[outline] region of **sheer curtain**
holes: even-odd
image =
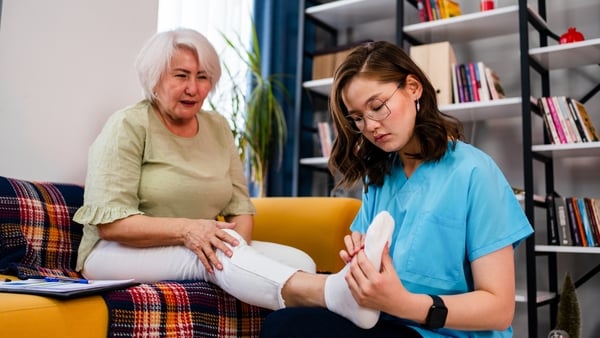
[[[219,112],[227,117],[231,117],[231,98],[229,94],[232,87],[232,81],[225,71],[224,63],[231,70],[235,83],[247,83],[247,68],[231,48],[227,46],[223,35],[235,43],[241,42],[246,45],[243,50],[247,50],[250,42],[252,19],[253,0],[159,0],[157,30],[162,31],[180,27],[192,28],[200,32],[208,38],[212,43],[220,56],[223,70],[223,74],[215,92],[205,101],[204,108],[209,109],[209,101],[214,104]]]

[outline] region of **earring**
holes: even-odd
[[[419,113],[420,109],[420,104],[419,100],[415,100],[416,110],[417,113]]]

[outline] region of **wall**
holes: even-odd
[[[79,183],[84,183],[87,161],[87,150],[106,119],[112,112],[141,98],[141,92],[133,66],[134,59],[143,42],[156,31],[157,0],[112,0],[92,1],[70,0],[3,0],[0,25],[0,151],[0,175],[17,178]]]

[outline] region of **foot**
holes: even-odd
[[[350,320],[356,325],[364,329],[372,328],[378,322],[380,311],[361,307],[357,304],[348,287],[345,277],[349,270],[351,264],[347,264],[342,270],[335,274],[328,276],[325,285],[325,301],[328,309]],[[365,238],[365,246],[364,251],[366,255],[375,268],[379,270],[381,266],[381,258],[383,250],[391,238],[394,226],[394,220],[388,212],[383,211],[376,216],[367,231]]]

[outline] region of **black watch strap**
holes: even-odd
[[[433,299],[433,304],[429,310],[426,320],[425,324],[427,328],[433,329],[437,329],[443,327],[444,327],[446,321],[447,313],[447,309],[443,301],[439,296],[433,295],[428,295]]]

